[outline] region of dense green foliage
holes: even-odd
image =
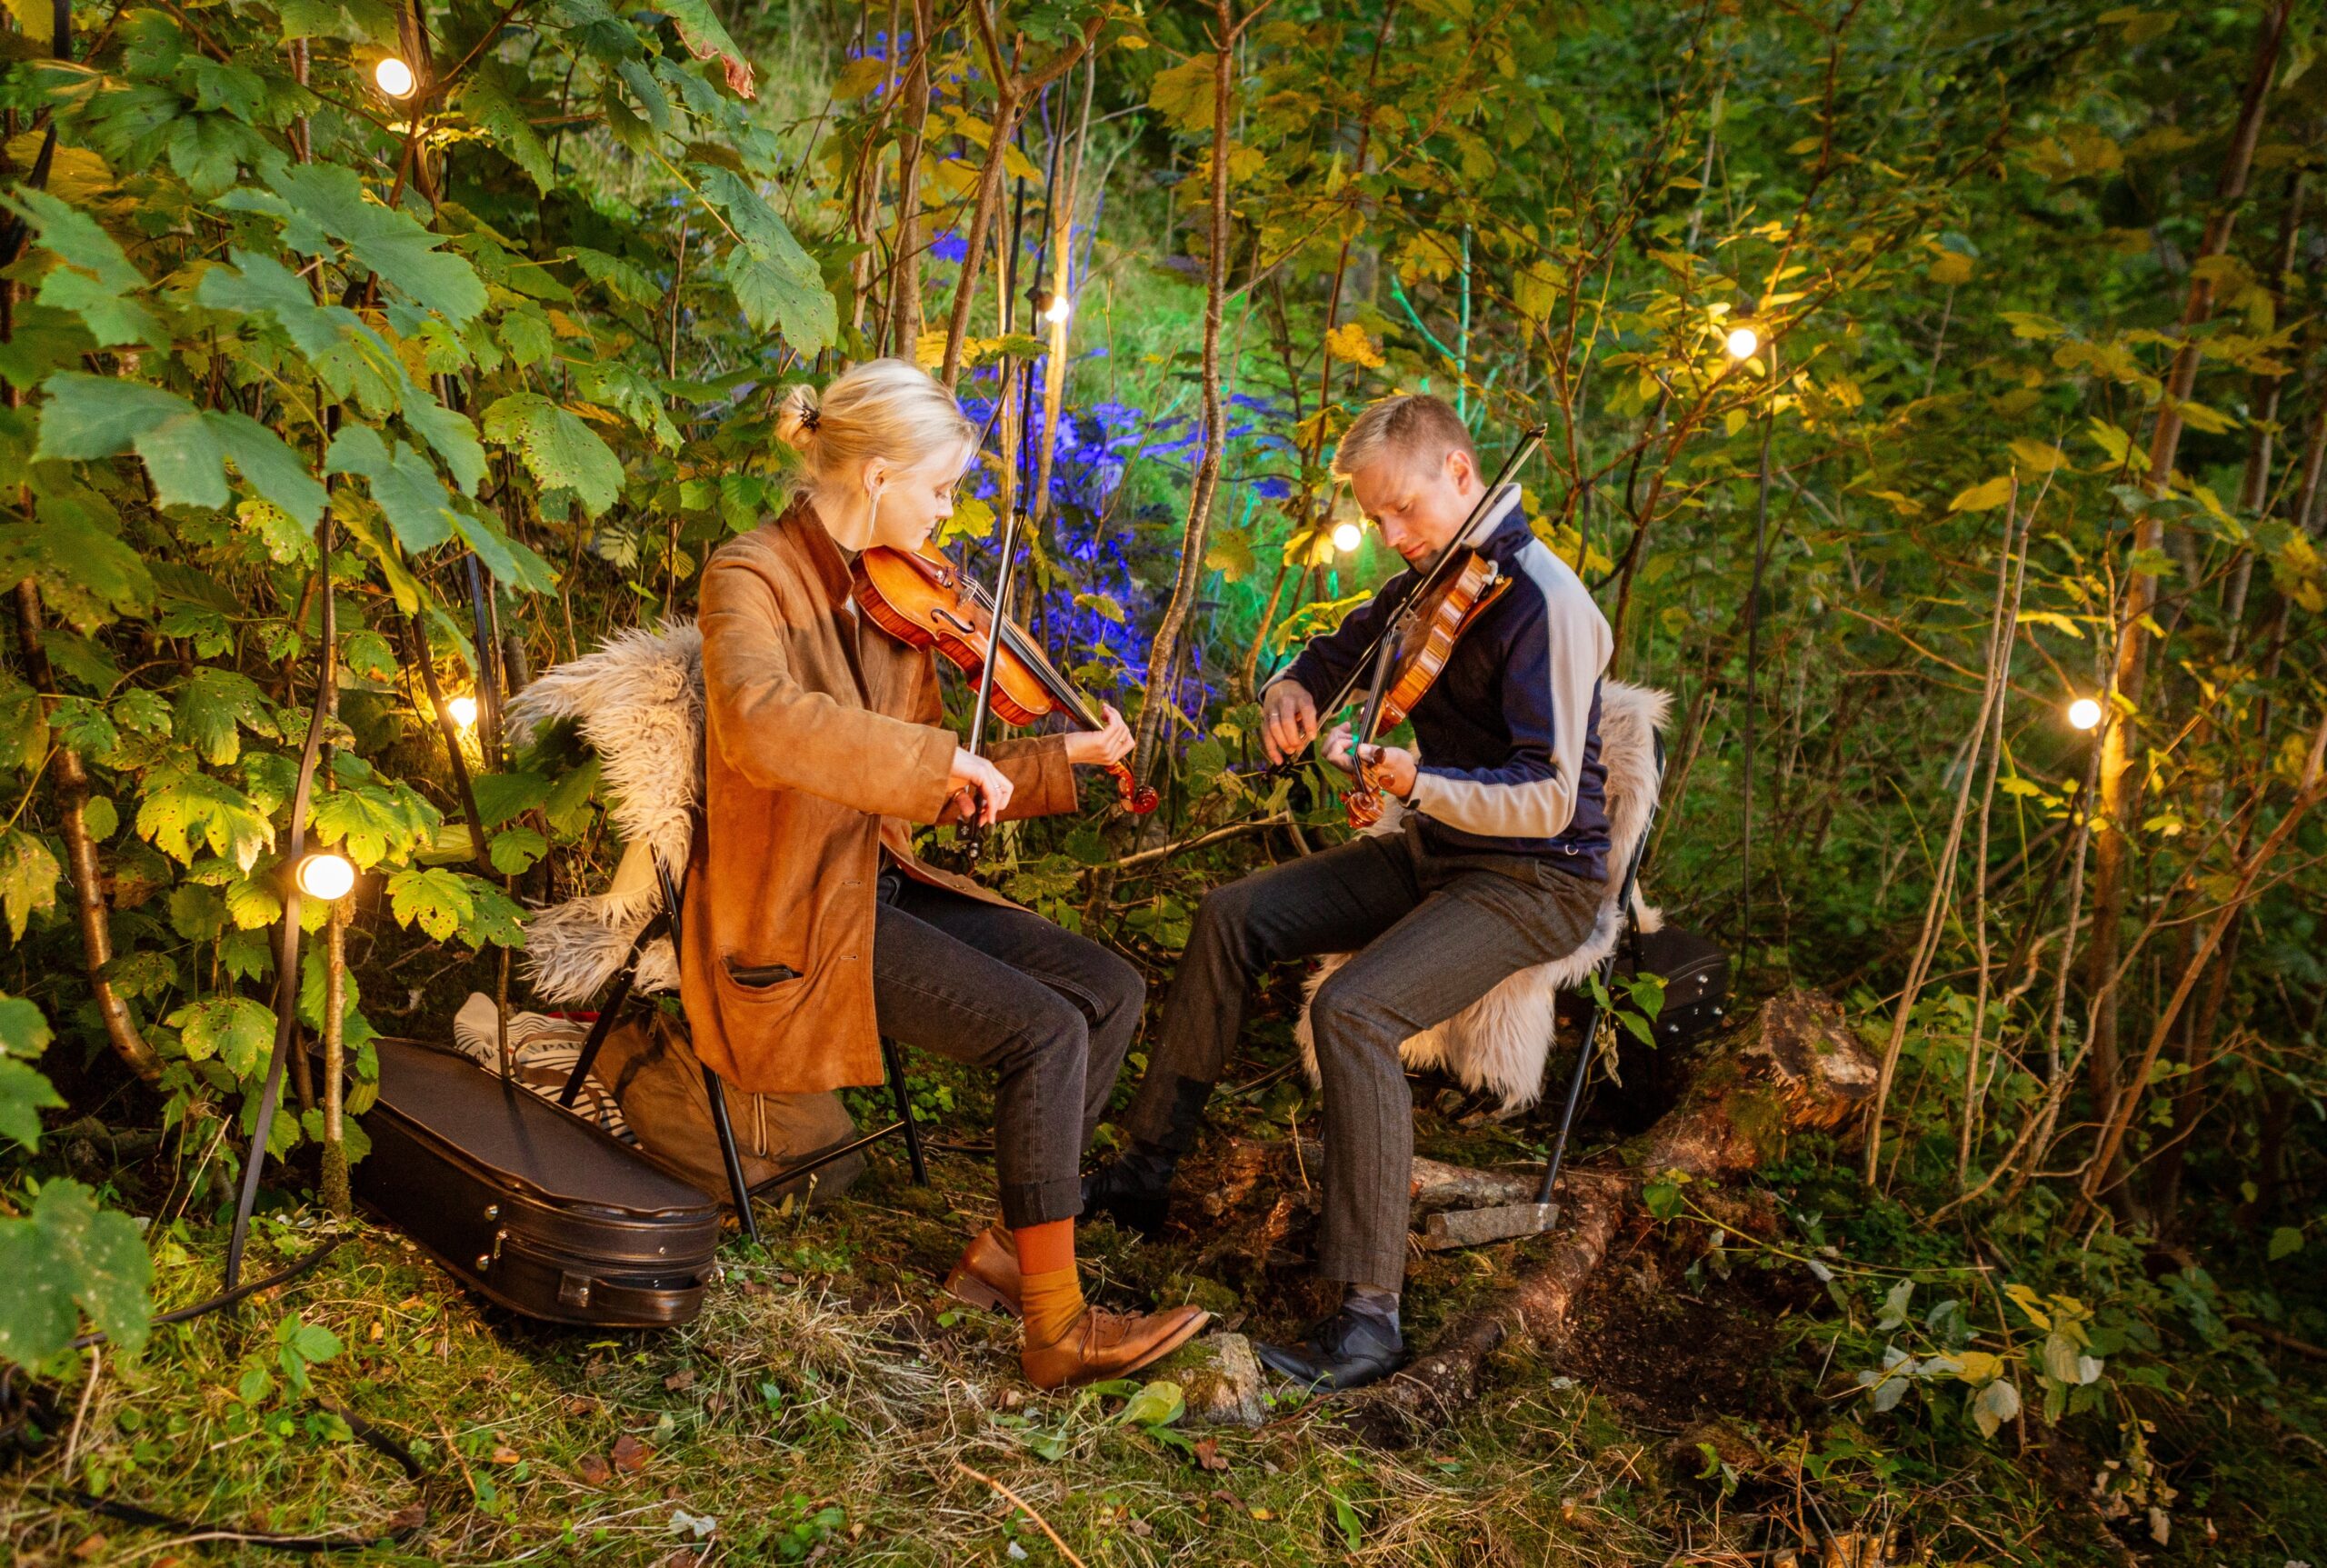
[[[1863,1423],[1821,1449],[1822,1485],[1931,1485],[2017,1420],[2111,1462],[2090,1507],[2155,1531],[2216,1413],[2246,1400],[2316,1444],[2322,1416],[2281,1386],[2284,1351],[2327,1338],[2321,1297],[2327,704],[2327,345],[2319,15],[2282,3],[2114,9],[2092,0],[1978,7],[1907,0],[1583,8],[1461,0],[836,8],[718,15],[705,0],[140,4],[80,8],[61,57],[48,5],[12,0],[5,55],[0,321],[0,574],[15,589],[1,685],[0,1360],[55,1371],[84,1316],[134,1344],[150,1284],[135,1212],[181,1263],[229,1198],[286,993],[309,1035],[325,1030],[327,909],[309,899],[299,984],[276,983],[294,842],[335,846],[357,864],[342,1020],[361,1115],[372,1032],[440,1029],[463,994],[504,983],[526,905],[601,885],[614,861],[595,764],[566,735],[511,754],[487,704],[455,780],[432,693],[493,694],[624,628],[688,614],[703,559],[789,489],[770,414],[781,387],[882,352],[951,368],[975,412],[1004,404],[991,453],[1039,452],[1031,623],[1084,682],[1136,715],[1166,809],[1144,824],[1103,810],[1005,835],[1000,885],[1167,973],[1203,888],[1340,826],[1331,795],[1253,788],[1254,677],[1388,573],[1386,551],[1335,549],[1331,443],[1368,398],[1423,387],[1459,402],[1493,460],[1532,424],[1549,433],[1526,484],[1538,530],[1584,574],[1619,634],[1618,674],[1673,693],[1668,780],[1649,882],[1669,916],[1729,941],[1749,995],[1796,982],[1845,996],[1884,1069],[1878,1137],[1764,1174],[1786,1220],[1751,1264],[1823,1275],[1815,1333]],[[312,1185],[330,1123],[300,1056],[294,1111],[274,1124],[286,1192]],[[984,571],[996,512],[1035,478],[994,455],[954,534]],[[1740,1243],[1672,1184],[1650,1206],[1723,1279]],[[42,1127],[136,1136],[144,1159],[67,1166]],[[1041,355],[1033,407],[1004,392],[1006,367]],[[420,80],[399,102],[375,74],[392,55]]]

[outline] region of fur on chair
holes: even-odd
[[[1600,735],[1611,835],[1607,892],[1591,938],[1565,958],[1515,973],[1453,1018],[1407,1039],[1401,1047],[1402,1060],[1411,1069],[1438,1069],[1473,1091],[1493,1091],[1501,1100],[1498,1115],[1508,1118],[1531,1107],[1541,1096],[1544,1069],[1554,1043],[1554,1004],[1558,992],[1577,985],[1613,950],[1621,931],[1617,907],[1623,869],[1649,824],[1660,784],[1654,737],[1669,722],[1672,697],[1664,692],[1609,679],[1603,684]],[[1320,1082],[1308,1004],[1320,987],[1351,955],[1327,956],[1307,982],[1296,1035],[1312,1084]],[[1634,891],[1633,920],[1643,933],[1660,929],[1661,914]],[[1392,810],[1369,833],[1398,832],[1403,811]]]
[[[655,858],[675,871],[687,865],[703,779],[704,712],[700,632],[691,621],[673,620],[655,630],[632,629],[607,639],[597,651],[546,671],[511,700],[506,715],[511,740],[524,745],[544,723],[571,717],[598,755],[613,801],[609,814],[627,847],[609,890],[544,908],[526,922],[525,975],[536,994],[554,1004],[582,1004],[597,995],[622,965],[633,940],[661,905],[661,891],[654,872]],[[635,988],[644,992],[674,992],[679,980],[668,938],[657,938],[641,955]]]

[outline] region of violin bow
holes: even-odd
[[[990,716],[1000,648],[1007,619],[1011,574],[1019,534],[1030,512],[1025,483],[1025,434],[1031,419],[1032,360],[1020,369],[1022,396],[1019,474],[995,564],[989,633],[965,748],[974,756],[984,756],[984,732]],[[985,826],[974,817],[958,832],[964,839],[966,864],[973,875],[983,853]],[[997,416],[1007,392],[1006,383],[997,399]]]

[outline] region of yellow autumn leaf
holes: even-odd
[[[1213,123],[1214,55],[1206,53],[1193,55],[1180,64],[1159,72],[1152,81],[1149,102],[1176,129],[1193,135],[1211,130]]]
[[[2015,463],[2031,474],[2042,474],[2053,472],[2066,461],[2061,449],[2050,444],[2025,437],[2018,437],[2010,442],[2009,449]]]
[[[2222,433],[2235,427],[2238,422],[2232,416],[2195,401],[2187,401],[2178,405],[2182,422],[2188,428],[2208,434]]]
[[[1948,249],[1940,253],[1933,261],[1927,270],[1931,281],[1947,286],[1954,286],[1969,282],[1973,275],[1973,263],[1972,257]]]
[[[54,7],[50,0],[7,0],[9,13],[14,15],[26,38],[45,47],[52,42],[54,35]]]
[[[914,355],[916,364],[926,370],[941,365],[944,359],[948,334],[944,328],[923,332],[916,340]]]
[[[1324,345],[1328,353],[1335,359],[1370,368],[1380,368],[1385,362],[1379,349],[1358,323],[1349,321],[1325,334]]]
[[[1954,497],[1947,509],[1951,512],[1977,512],[1990,510],[2006,503],[2012,494],[2013,477],[2007,474],[1966,489]]]

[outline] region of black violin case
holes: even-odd
[[[361,1119],[373,1148],[350,1173],[354,1194],[364,1206],[405,1234],[464,1284],[501,1306],[538,1320],[596,1327],[646,1328],[682,1324],[698,1314],[705,1288],[715,1277],[721,1214],[717,1204],[698,1189],[595,1125],[453,1050],[415,1041],[375,1038],[379,1071],[378,1101]]]

